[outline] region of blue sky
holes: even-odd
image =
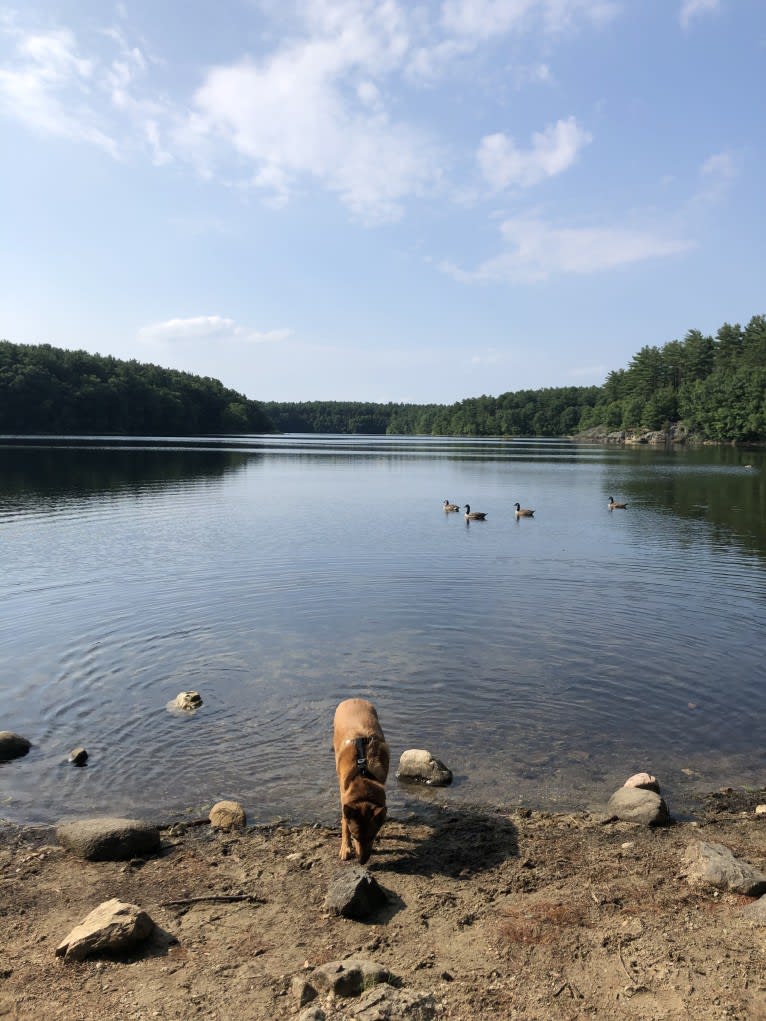
[[[524,388],[602,383],[609,370],[625,366],[638,349],[765,313],[766,5],[762,0],[237,0],[32,2],[0,8],[0,337],[20,343],[46,343],[150,362],[212,376],[258,400],[445,401]]]

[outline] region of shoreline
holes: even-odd
[[[764,932],[746,915],[753,898],[688,883],[685,850],[699,839],[723,844],[758,868],[766,868],[766,816],[754,814],[753,804],[766,790],[743,792],[709,794],[701,819],[652,828],[585,811],[555,813],[511,806],[482,811],[466,806],[434,806],[429,820],[391,818],[384,826],[368,869],[386,893],[386,905],[366,922],[333,915],[324,902],[331,884],[350,867],[338,860],[339,827],[275,822],[226,833],[204,825],[174,824],[163,830],[159,854],[128,861],[85,862],[57,845],[51,827],[0,822],[0,907],[6,938],[0,970],[0,1018],[98,1018],[107,1021],[204,1018],[208,1021],[271,1021],[279,1016],[307,1021],[415,1021],[472,1021],[476,1018],[567,1021],[583,1017],[743,1021],[766,1016],[766,981],[763,976]],[[55,948],[96,905],[113,896],[142,907],[156,923],[155,934],[144,946],[71,964],[55,956]],[[329,993],[303,1004],[300,995],[316,968],[351,959],[372,962],[391,976],[391,981],[351,996]]]

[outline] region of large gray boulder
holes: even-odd
[[[452,773],[444,763],[437,759],[428,751],[424,749],[409,749],[402,753],[396,775],[401,780],[422,783],[433,786],[445,786],[451,784],[453,777]]]
[[[0,761],[6,761],[26,755],[29,751],[31,747],[31,742],[22,736],[10,731],[0,731]]]
[[[150,855],[159,851],[161,844],[159,829],[147,822],[122,818],[105,817],[61,823],[57,826],[56,834],[60,844],[78,857],[94,861],[123,860]]]
[[[708,886],[723,891],[758,897],[766,892],[766,874],[734,856],[728,848],[721,844],[696,840],[687,847],[684,857],[687,867],[686,877],[690,884]]]
[[[137,906],[114,898],[101,904],[87,915],[85,919],[69,933],[56,949],[56,956],[63,956],[66,961],[80,961],[91,955],[125,949],[143,941],[150,936],[156,924],[148,914]]]
[[[669,813],[666,803],[655,791],[638,787],[622,787],[615,792],[610,799],[607,806],[607,812],[623,821],[634,822],[649,826],[660,825],[669,821]]]
[[[386,893],[365,867],[353,863],[339,871],[331,883],[326,899],[326,907],[332,912],[341,916],[358,920],[366,919],[387,903]]]

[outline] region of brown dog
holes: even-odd
[[[389,750],[374,706],[365,700],[354,698],[341,702],[336,709],[334,720],[334,751],[340,791],[341,811],[341,838],[340,859],[347,860],[356,854],[360,863],[365,864],[370,857],[374,840],[387,817],[385,785],[389,767]]]

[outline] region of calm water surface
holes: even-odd
[[[672,451],[579,445],[558,441],[281,436],[189,441],[0,441],[0,727],[27,735],[34,747],[26,758],[0,766],[0,816],[21,821],[51,821],[66,815],[131,812],[159,820],[202,811],[220,797],[242,800],[252,821],[335,819],[336,800],[330,729],[334,706],[344,697],[360,695],[376,702],[395,761],[407,747],[426,747],[452,767],[457,781],[447,792],[413,791],[390,784],[390,800],[401,812],[430,799],[558,807],[597,805],[628,775],[642,768],[657,773],[672,809],[690,805],[695,790],[765,782],[763,637],[766,618],[765,452],[721,447]],[[200,691],[205,705],[191,717],[170,714],[165,704],[187,688]],[[445,498],[489,513],[486,523],[469,523],[440,509]],[[88,748],[91,762],[81,770],[66,764],[67,753],[78,744]],[[534,520],[514,520],[513,502],[536,508]],[[627,511],[607,511],[608,496],[630,503]]]

